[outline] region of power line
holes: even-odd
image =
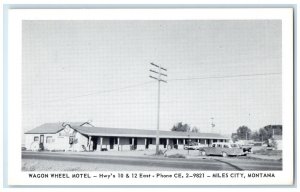
[[[281,75],[281,73],[259,73],[255,74],[246,74],[236,75],[220,76],[203,77],[198,77],[186,78],[170,79],[167,81],[184,81],[193,80],[210,79],[218,79],[233,78],[244,77],[261,76],[266,76],[277,75]]]
[[[103,103],[99,105],[110,105],[108,106],[113,105],[121,105],[136,104],[154,104],[157,102],[156,101],[152,102],[131,102],[117,103]],[[178,101],[161,101],[160,103],[162,104],[169,103],[178,103]]]
[[[58,99],[47,101],[44,102],[56,102],[63,101],[71,99],[75,99],[88,96],[98,94],[108,93],[118,91],[124,90],[132,88],[141,86],[147,84],[153,83],[152,81],[148,81],[146,82],[145,82],[137,84],[132,85],[119,88],[106,90],[100,91],[96,91],[89,93],[75,96],[71,97],[61,98],[63,99]]]
[[[146,82],[145,82],[138,84],[127,86],[115,89],[105,90],[101,91],[97,91],[90,93],[76,96],[72,97],[69,97],[61,100],[72,99],[82,97],[88,96],[96,94],[107,93],[118,91],[132,88],[142,86],[140,85],[150,84],[148,83],[153,83],[152,81],[148,81]]]
[[[150,105],[150,104],[152,105],[158,102],[154,101],[151,101],[153,102],[128,102],[120,103],[122,102],[118,103],[96,103],[97,105],[106,106],[114,106],[129,105]],[[160,103],[162,104],[177,103],[179,102],[177,101],[161,101]]]
[[[89,93],[75,96],[71,97],[68,97],[60,99],[56,99],[48,101],[44,101],[47,102],[56,102],[63,101],[71,99],[75,99],[88,96],[97,94],[101,94],[113,92],[120,91],[132,88],[141,86],[147,84],[154,83],[151,81],[148,81],[141,83],[127,86],[119,88],[106,90],[100,91],[96,91]],[[217,79],[234,78],[245,77],[260,76],[264,76],[279,75],[282,73],[258,73],[256,74],[246,74],[236,75],[220,76],[202,77],[185,78],[171,79],[167,80],[170,81],[187,81],[192,80],[211,79]],[[164,80],[160,79],[160,81],[166,82]],[[155,79],[157,80],[156,77]]]

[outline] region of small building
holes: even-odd
[[[269,139],[268,143],[269,141],[269,143],[274,145],[275,149],[280,150],[282,150],[282,135],[273,135],[271,139]]]
[[[95,127],[89,123],[46,123],[29,131],[25,132],[25,146],[27,150],[36,150],[71,151],[92,151],[115,150],[121,151],[124,150],[140,150],[155,149],[156,145],[156,130],[146,130],[122,128],[115,128]],[[165,131],[159,131],[159,135],[160,139],[159,144],[159,149],[170,149],[172,148],[181,149],[190,142],[197,142],[204,145],[208,145],[214,142],[227,142],[231,139],[220,134],[210,133],[183,132]]]

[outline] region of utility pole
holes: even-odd
[[[189,154],[189,147],[191,142],[190,139],[190,135],[188,133],[188,156]]]
[[[212,126],[211,132],[214,133],[215,132],[214,129],[215,125],[213,121],[214,119],[214,117],[212,117],[211,120],[211,128]]]
[[[157,122],[156,139],[156,154],[160,153],[159,152],[159,129],[160,111],[160,82],[168,83],[166,82],[168,81],[163,80],[162,77],[163,76],[167,77],[167,75],[161,72],[163,71],[161,70],[166,71],[168,70],[164,68],[159,65],[153,64],[155,63],[149,63],[153,66],[156,67],[158,71],[150,69],[150,72],[154,73],[155,77],[154,78],[151,74],[149,77],[154,79],[157,80],[158,84],[158,89],[157,106]]]

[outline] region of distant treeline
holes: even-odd
[[[246,126],[242,126],[237,129],[236,133],[232,133],[232,137],[231,135],[233,141],[250,139],[256,141],[267,141],[273,137],[273,135],[282,135],[282,125],[267,125],[257,131],[254,131],[254,133],[251,129]]]

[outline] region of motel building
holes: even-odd
[[[25,132],[25,144],[26,150],[30,150],[34,151],[38,150],[61,151],[99,151],[114,150],[118,151],[133,150],[142,150],[155,149],[156,145],[156,130],[146,130],[118,128],[113,128],[95,127],[86,121],[85,123],[46,123],[29,131]],[[209,146],[208,145],[214,142],[228,142],[230,138],[219,135],[221,134],[207,133],[181,132],[168,131],[159,131],[160,144],[159,148],[163,150],[166,149],[183,149],[184,145],[187,145],[189,141],[196,142]]]

